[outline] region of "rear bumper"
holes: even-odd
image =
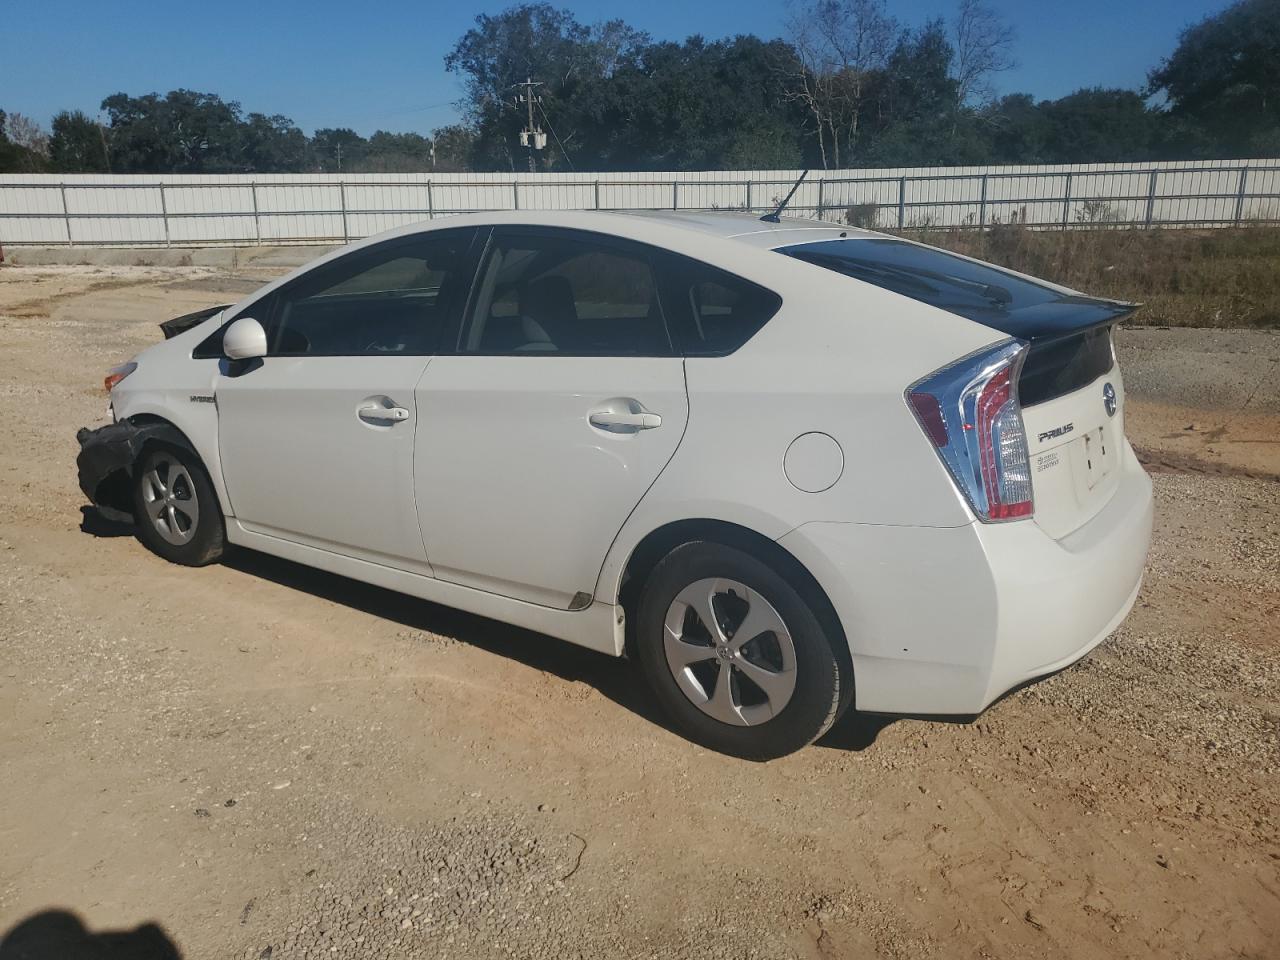
[[[856,705],[859,710],[916,715],[975,715],[1008,690],[1061,669],[1084,656],[1118,627],[1136,601],[1151,537],[1153,504],[1150,481],[1126,442],[1118,487],[1110,502],[1082,528],[1056,541],[1031,522],[971,525],[953,528],[896,527],[830,523],[807,523],[779,541],[812,571],[833,602],[849,642],[854,667]]]

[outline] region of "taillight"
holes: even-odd
[[[137,369],[137,362],[130,361],[112,368],[105,377],[103,382],[104,390],[109,394],[115,386]]]
[[[907,390],[906,399],[920,425],[979,519],[989,522],[1031,517],[1034,509],[1030,465],[1017,388],[1018,377],[1026,354],[1026,345],[1014,340],[977,352],[922,379]]]

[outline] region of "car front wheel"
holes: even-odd
[[[215,562],[221,557],[225,542],[224,520],[214,490],[200,461],[192,452],[164,445],[152,448],[143,454],[133,474],[134,512],[140,541],[159,556],[178,564],[200,566]]]
[[[841,694],[852,681],[814,611],[796,589],[772,567],[752,554],[715,542],[695,542],[677,547],[653,569],[641,598],[637,631],[638,654],[645,674],[667,714],[690,739],[721,752],[756,760],[773,759],[799,749],[826,733],[850,698]]]

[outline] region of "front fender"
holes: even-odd
[[[170,423],[158,420],[136,422],[126,419],[95,429],[83,428],[75,434],[81,448],[76,460],[80,488],[92,503],[109,519],[126,522],[135,520],[130,483],[134,467],[148,442],[163,442],[196,453],[186,436]]]

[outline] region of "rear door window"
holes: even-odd
[[[459,352],[484,355],[668,356],[672,353],[652,264],[645,250],[554,231],[532,233],[497,230],[479,273],[479,281]]]

